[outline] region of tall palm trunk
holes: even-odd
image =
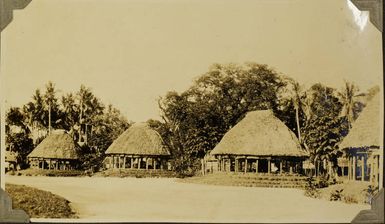
[[[47,125],[49,126],[48,129],[48,135],[52,134],[51,133],[51,102],[49,102],[49,107],[48,105],[49,109],[48,107],[49,111],[47,112],[49,112],[48,121],[49,124]]]
[[[300,128],[299,117],[299,111],[298,107],[295,108],[296,112],[296,119],[297,129],[299,142],[302,143],[301,134]]]

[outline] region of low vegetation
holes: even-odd
[[[206,184],[217,185],[232,186],[255,187],[262,187],[285,188],[305,188],[305,177],[300,176],[296,175],[290,175],[282,176],[270,174],[270,175],[250,173],[216,173],[214,174],[210,174],[203,176],[196,176],[182,179],[178,179],[178,181],[186,183]]]
[[[366,203],[370,204],[371,200],[378,190],[367,182],[348,182],[346,183],[331,185],[328,187],[319,190],[320,194],[320,198],[326,199],[332,201],[341,201],[347,203],[357,203],[362,204]]]
[[[161,177],[166,178],[173,178],[178,176],[175,172],[166,170],[132,170],[128,169],[124,170],[113,170],[109,169],[107,170],[101,171],[94,174],[94,176],[111,177],[126,177],[147,178],[157,178]]]
[[[21,209],[25,211],[30,217],[35,218],[76,218],[75,212],[71,209],[69,201],[59,196],[53,194],[49,192],[40,190],[22,185],[6,184],[6,190],[12,199],[14,209]]]
[[[22,176],[20,175],[28,176],[43,176],[62,177],[81,176],[87,175],[86,174],[86,172],[81,170],[51,170],[33,169],[24,169],[26,170],[15,171],[11,171],[6,174],[13,175]]]

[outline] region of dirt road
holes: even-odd
[[[294,189],[259,188],[234,187],[201,185],[175,182],[175,179],[161,179],[149,178],[145,179],[127,178],[81,177],[38,177],[16,176],[6,176],[6,182],[30,186],[49,191],[68,199],[81,218],[91,220],[112,221],[163,221],[167,222],[176,221],[205,222],[350,222],[361,209],[369,209],[368,205],[346,204],[339,202],[333,202],[305,197],[302,190]]]

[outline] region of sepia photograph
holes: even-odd
[[[383,100],[382,0],[374,1],[351,0],[46,0],[0,0],[1,26],[0,92],[1,102],[1,167],[0,222],[191,222],[214,223],[383,223],[383,141]]]

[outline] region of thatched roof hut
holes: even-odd
[[[78,152],[78,146],[70,135],[63,130],[55,130],[41,142],[28,156],[28,158],[39,158],[56,159],[71,160],[78,159],[77,150]]]
[[[376,94],[367,105],[357,119],[352,125],[352,127],[349,133],[342,141],[339,146],[340,149],[353,148],[362,148],[379,147],[381,142],[380,137],[381,136],[380,131],[381,124],[380,105],[380,99],[379,94]]]
[[[109,147],[106,151],[106,154],[118,154],[135,155],[158,156],[166,156],[170,155],[169,151],[164,147],[163,141],[159,133],[154,130],[146,123],[136,123],[129,128],[118,137]]]
[[[301,149],[300,143],[295,135],[284,123],[274,116],[273,112],[269,110],[263,110],[259,111],[255,111],[247,113],[246,117],[243,119],[230,130],[226,133],[218,145],[213,150],[210,154],[217,155],[240,155],[263,156],[288,156],[303,157],[308,155],[305,151]]]

